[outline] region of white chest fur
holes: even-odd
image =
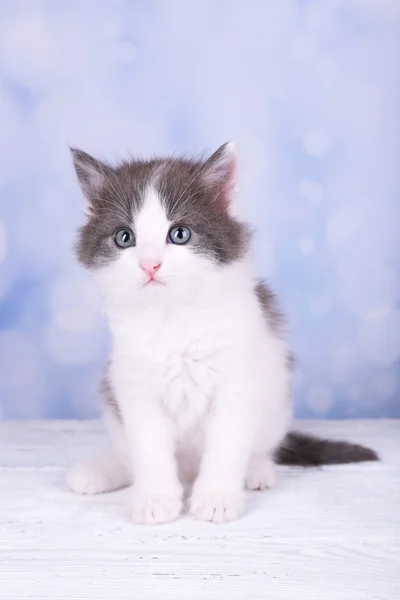
[[[118,400],[122,398],[126,408],[140,401],[143,407],[156,403],[169,413],[181,432],[193,430],[207,414],[215,399],[228,402],[231,410],[235,410],[234,399],[240,397],[255,420],[271,417],[278,409],[282,397],[287,397],[287,345],[270,330],[256,298],[253,281],[239,265],[206,280],[196,293],[188,293],[181,298],[174,297],[166,290],[155,300],[151,296],[148,303],[139,303],[133,298],[108,307],[108,315],[113,342],[110,375]]]
[[[229,368],[229,358],[235,345],[239,343],[238,329],[235,323],[235,316],[228,311],[222,315],[220,311],[203,309],[182,305],[178,307],[149,308],[134,315],[119,315],[118,320],[111,321],[111,328],[114,339],[114,348],[112,356],[112,371],[115,377],[129,380],[140,389],[147,388],[165,407],[175,418],[185,422],[189,426],[193,420],[200,418],[207,410],[214,394],[228,374]]]

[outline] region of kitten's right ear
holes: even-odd
[[[105,178],[108,167],[104,164],[83,151],[75,148],[70,148],[76,173],[86,202],[85,212],[90,215],[95,214],[95,205],[98,193],[102,186]]]

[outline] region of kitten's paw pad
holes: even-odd
[[[105,457],[91,460],[77,465],[70,470],[67,476],[67,485],[73,492],[83,495],[91,495],[109,492],[126,486],[130,484],[130,474],[127,466],[113,457]]]
[[[276,481],[276,468],[274,462],[266,456],[258,456],[256,457],[252,457],[249,464],[245,481],[245,488],[250,491],[263,490],[273,487]]]
[[[238,519],[243,509],[243,498],[241,493],[232,492],[221,490],[194,490],[190,503],[190,513],[195,519],[220,523],[231,521]]]
[[[135,493],[132,501],[130,515],[134,523],[150,525],[165,523],[175,520],[180,516],[182,508],[182,503],[181,494],[155,494]]]

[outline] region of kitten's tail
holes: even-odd
[[[336,441],[323,439],[299,432],[289,432],[286,437],[276,452],[275,456],[275,460],[278,464],[287,465],[294,465],[306,467],[334,464],[350,463],[368,461],[375,461],[379,460],[377,453],[373,450],[358,444],[341,441]]]

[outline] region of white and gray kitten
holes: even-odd
[[[236,519],[243,512],[243,490],[263,490],[274,485],[276,474],[275,463],[310,465],[378,459],[374,451],[356,445],[320,440],[302,434],[288,433],[292,417],[291,386],[292,359],[284,334],[284,321],[269,286],[257,278],[250,253],[251,234],[249,227],[237,218],[235,203],[237,180],[237,159],[233,143],[224,144],[206,161],[170,158],[141,161],[128,161],[115,168],[102,163],[82,151],[72,150],[75,168],[87,205],[87,221],[79,232],[78,251],[79,261],[94,274],[103,291],[112,341],[112,352],[103,385],[104,413],[114,444],[113,453],[72,469],[67,482],[76,493],[93,494],[114,490],[134,483],[131,502],[131,518],[138,523],[163,523],[177,518],[183,510],[183,482],[193,482],[188,511],[197,519],[220,522]]]

